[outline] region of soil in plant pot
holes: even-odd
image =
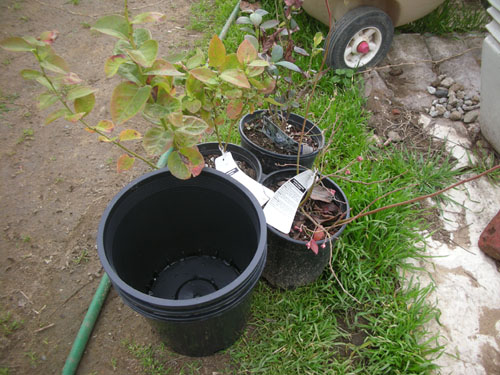
[[[291,152],[282,148],[277,145],[262,132],[264,120],[261,118],[255,118],[255,119],[245,124],[244,129],[245,135],[255,144],[265,149],[279,154],[288,155],[295,155],[295,152]],[[287,126],[281,128],[287,135],[295,141],[299,143],[300,139],[301,129],[297,128],[295,124],[287,123]],[[318,150],[318,143],[310,136],[306,132],[302,142],[313,148],[313,150]]]
[[[303,206],[306,215],[299,209],[295,215],[291,231],[288,235],[293,239],[306,242],[310,240],[312,235],[316,229],[316,225],[307,217],[309,216],[315,219],[315,221],[325,227],[332,225],[337,221],[344,218],[346,213],[341,210],[340,203],[336,202],[335,193],[334,189],[329,189],[320,184],[314,188],[314,192],[308,200]],[[268,186],[271,190],[275,191],[287,181],[283,180],[272,183]],[[338,228],[332,228],[329,233],[332,237],[338,230]],[[317,238],[318,241],[324,239],[322,232],[317,234],[322,238]]]
[[[235,161],[239,168],[240,169],[247,175],[253,179],[256,179],[256,173],[253,167],[246,162],[245,161],[235,160]],[[222,156],[219,154],[210,154],[208,155],[204,155],[205,166],[211,168],[215,169],[215,160],[216,158]]]

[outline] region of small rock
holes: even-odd
[[[428,86],[427,89],[427,91],[430,93],[428,94],[434,95],[436,91],[436,88],[432,86]]]
[[[471,100],[465,100],[463,104],[467,106],[471,106],[473,105],[473,101]]]
[[[443,80],[447,77],[446,74],[442,74],[438,76],[438,80],[441,82]]]
[[[388,136],[392,141],[397,142],[401,141],[402,139],[400,135],[397,132],[393,131],[389,131]]]
[[[437,101],[441,104],[447,103],[447,98],[441,98]]]
[[[441,81],[439,78],[437,78],[431,82],[431,86],[436,87],[438,87]]]
[[[437,89],[434,95],[439,98],[447,97],[448,95],[448,90],[446,89]]]
[[[426,127],[431,123],[432,119],[427,116],[423,114],[421,114],[419,119],[418,122],[421,125],[425,128]]]
[[[376,136],[378,135],[373,134],[369,139],[370,142],[373,143],[378,146],[382,145],[382,141],[381,141],[380,137]]]
[[[456,108],[458,112],[459,112],[463,115],[464,114],[464,110],[459,106],[456,107],[458,108]]]
[[[468,112],[464,115],[463,122],[468,124],[476,121],[479,115],[479,110],[475,110]]]
[[[464,100],[468,100],[472,99],[472,96],[470,95],[465,95],[464,98]]]
[[[458,101],[457,97],[456,97],[454,92],[450,92],[452,93],[448,96],[448,102],[451,106],[455,106],[458,102]]]
[[[432,105],[434,106],[434,105],[438,104],[440,99],[436,99],[432,101]]]
[[[481,108],[480,107],[480,104],[476,104],[476,105],[469,106],[465,106],[465,104],[462,108],[466,111],[471,111],[477,109]]]
[[[456,95],[458,99],[463,99],[465,98],[465,94],[464,91],[458,91],[457,90]]]
[[[444,118],[449,119],[451,114],[451,113],[448,109],[443,115]]]
[[[458,121],[462,119],[462,114],[460,112],[456,111],[452,111],[449,118],[454,121]]]
[[[448,77],[444,79],[443,79],[440,84],[444,87],[447,88],[451,87],[455,82],[453,78],[449,77]]]
[[[500,260],[500,210],[495,217],[491,221],[482,233],[479,239],[478,245],[481,250],[486,254],[495,259]]]
[[[462,90],[464,89],[463,85],[459,84],[460,83],[456,83],[452,85],[449,89],[450,90],[457,92]]]
[[[446,111],[446,107],[441,104],[437,104],[436,106],[436,110],[438,113],[438,114],[442,116]]]
[[[401,68],[395,67],[396,68],[391,68],[391,70],[389,72],[390,75],[393,76],[398,76],[402,74],[403,74],[403,70]]]
[[[475,140],[479,135],[481,131],[480,126],[480,125],[476,123],[471,123],[468,128],[468,132],[472,140]]]
[[[476,94],[477,95],[473,95],[472,97],[472,101],[476,102],[480,102],[480,96]]]
[[[452,105],[448,104],[447,103],[446,108],[448,111],[452,111],[453,107]]]
[[[429,115],[433,118],[437,117],[439,114],[440,113],[436,110],[431,110],[429,113]]]

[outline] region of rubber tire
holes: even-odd
[[[351,10],[344,15],[329,32],[325,43],[326,63],[331,67],[335,69],[350,69],[346,64],[344,58],[344,51],[352,37],[361,30],[368,27],[375,27],[381,32],[382,40],[379,50],[375,56],[366,64],[357,68],[357,70],[363,70],[367,67],[373,66],[377,64],[385,57],[389,50],[391,45],[394,33],[394,27],[391,18],[383,11],[376,7],[362,6]]]

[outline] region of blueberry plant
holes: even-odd
[[[96,22],[93,29],[117,39],[112,54],[105,62],[105,73],[108,78],[118,75],[124,79],[114,88],[111,96],[110,119],[103,119],[96,124],[90,124],[87,117],[95,105],[95,89],[85,85],[76,73],[72,72],[63,58],[56,53],[52,46],[58,35],[57,31],[44,32],[37,38],[29,36],[8,38],[1,41],[0,46],[8,51],[32,53],[39,65],[39,70],[26,69],[21,71],[22,78],[34,80],[43,86],[45,90],[38,98],[39,109],[46,109],[59,103],[59,107],[48,115],[45,122],[48,124],[60,118],[83,125],[87,131],[97,134],[99,141],[111,143],[121,148],[125,153],[118,158],[117,165],[118,172],[131,169],[136,159],[142,160],[152,168],[167,166],[175,177],[186,179],[199,174],[204,166],[204,161],[196,146],[208,132],[215,131],[220,141],[219,128],[228,122],[232,126],[244,109],[252,111],[270,89],[271,79],[262,74],[269,63],[258,57],[257,51],[249,41],[243,41],[235,53],[228,53],[220,39],[215,35],[208,45],[208,57],[199,48],[187,58],[161,59],[158,55],[159,45],[148,29],[136,26],[149,23],[165,20],[165,15],[157,12],[149,12],[130,17],[126,0],[123,15],[106,15]],[[142,115],[151,125],[144,134],[132,128],[118,129],[138,115]],[[141,140],[146,155],[140,155],[126,146],[128,141]]]

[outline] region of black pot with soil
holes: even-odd
[[[333,249],[336,241],[345,229],[345,223],[334,233],[330,233],[330,237],[317,242],[318,248],[318,255],[306,247],[308,240],[299,240],[281,232],[268,225],[268,250],[266,266],[262,276],[273,286],[284,289],[291,289],[312,283],[319,277],[330,260],[330,253]],[[326,188],[335,190],[334,202],[343,218],[349,218],[350,209],[347,197],[338,185],[330,179],[324,178],[322,182]],[[296,168],[287,168],[269,174],[262,182],[266,187],[272,187],[296,175]]]
[[[262,177],[262,168],[260,162],[254,154],[238,145],[232,144],[227,144],[226,150],[231,153],[239,168],[250,177],[257,181],[260,181]],[[197,146],[201,154],[204,156],[206,165],[212,168],[215,168],[214,159],[222,155],[219,147],[219,143],[215,142],[201,143]]]
[[[252,152],[259,160],[262,166],[263,172],[267,174],[284,167],[296,164],[297,158],[297,152],[288,152],[279,147],[262,132],[263,127],[262,118],[270,113],[266,110],[259,110],[251,114],[247,114],[240,119],[239,129],[242,147]],[[324,137],[321,130],[315,125],[307,119],[305,127],[305,132],[308,145],[312,150],[306,154],[302,154],[300,158],[300,165],[310,168],[319,152],[324,147]],[[301,131],[305,117],[292,113],[287,115],[287,121],[290,132],[296,135]]]
[[[244,328],[250,309],[251,294],[265,266],[266,254],[266,223],[261,207],[253,196],[239,183],[232,178],[214,169],[205,168],[198,177],[185,180],[178,180],[166,169],[151,172],[133,181],[115,196],[106,209],[100,222],[97,239],[99,256],[104,269],[118,293],[126,304],[146,318],[158,331],[163,341],[174,351],[188,356],[204,356],[229,347],[240,335]]]

